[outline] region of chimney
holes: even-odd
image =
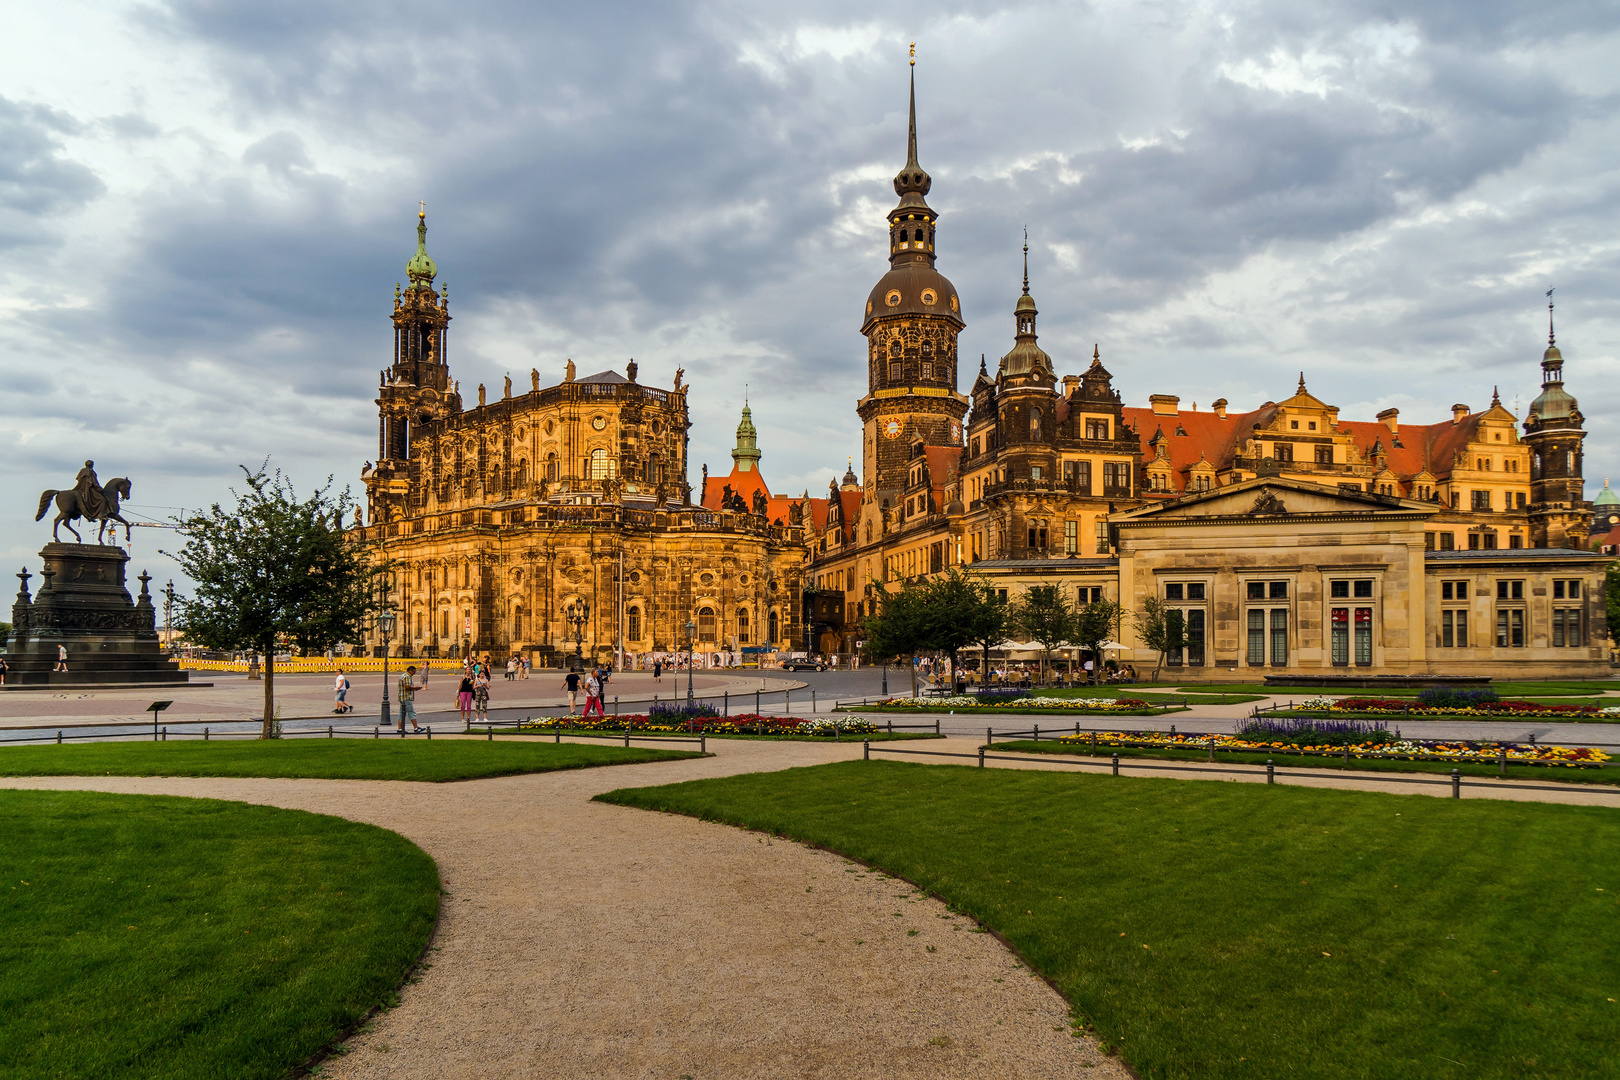
[[[1398,409],[1392,408],[1381,411],[1376,414],[1376,419],[1384,423],[1387,428],[1393,433],[1398,433]]]
[[[1469,407],[1465,404],[1458,403],[1453,405],[1451,409],[1453,416],[1453,424],[1459,423],[1468,415],[1470,411]]]
[[[1155,394],[1150,396],[1152,411],[1155,415],[1168,416],[1176,416],[1178,412],[1179,397],[1172,395]]]
[[[1223,398],[1219,398],[1212,404],[1212,408],[1217,417],[1222,420],[1226,419],[1227,399]]]
[[[1066,375],[1062,377],[1063,392],[1063,396],[1068,397],[1072,396],[1078,388],[1080,381],[1079,377],[1075,375]]]

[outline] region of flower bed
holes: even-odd
[[[1035,709],[1045,711],[1081,713],[1159,711],[1167,706],[1135,698],[1062,698],[1023,696],[1011,697],[996,695],[988,700],[972,695],[928,698],[894,697],[875,702],[863,708],[885,711],[907,711],[930,712],[941,710],[998,712]],[[1179,709],[1178,705],[1168,707]]]
[[[1394,714],[1437,717],[1496,716],[1539,716],[1543,717],[1572,716],[1620,715],[1620,709],[1609,708],[1603,709],[1590,705],[1557,705],[1518,700],[1482,700],[1466,706],[1429,705],[1417,700],[1351,697],[1336,699],[1315,697],[1294,704],[1294,711],[1376,714]]]
[[[621,733],[626,730],[657,734],[758,735],[827,736],[876,733],[881,730],[867,720],[819,717],[814,718],[774,717],[755,714],[741,714],[728,717],[712,716],[693,716],[682,720],[677,714],[649,716],[645,714],[626,714],[584,719],[564,717],[536,717],[521,723],[518,730],[543,732],[564,731]]]
[[[1094,744],[1206,751],[1212,746],[1219,751],[1298,751],[1341,754],[1348,750],[1352,756],[1420,760],[1497,760],[1504,752],[1509,763],[1584,768],[1598,767],[1612,758],[1596,748],[1535,745],[1487,741],[1403,739],[1398,733],[1385,739],[1377,733],[1358,743],[1335,743],[1326,739],[1295,741],[1286,735],[1273,738],[1233,735],[1198,735],[1149,732],[1099,732]],[[1093,736],[1061,736],[1055,743],[1092,746]]]

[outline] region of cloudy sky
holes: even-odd
[[[1081,371],[1095,341],[1129,404],[1160,392],[1245,407],[1289,394],[1302,368],[1313,392],[1358,418],[1395,405],[1406,422],[1441,420],[1452,403],[1528,402],[1537,391],[1547,288],[1555,285],[1567,380],[1588,416],[1588,497],[1620,464],[1620,12],[1614,4],[1483,0],[1202,3],[871,3],[373,3],[57,2],[12,6],[0,51],[0,405],[5,417],[0,550],[20,567],[49,535],[30,520],[41,489],[68,486],[84,457],[136,482],[135,511],[153,520],[224,497],[238,466],[270,459],[306,486],[331,474],[349,484],[375,449],[374,384],[391,346],[389,310],[425,199],[431,251],[452,294],[451,364],[465,391],[537,368],[554,382],[571,356],[584,374],[638,360],[642,381],[668,386],[678,365],[695,386],[692,461],[724,469],[746,383],[773,489],[820,491],[860,446],[853,404],[864,388],[863,299],[885,267],[884,219],[904,153],[907,41],[918,41],[919,143],[941,217],[939,263],[964,298],[963,356],[1007,351],[1025,224],[1044,344],[1062,371]],[[135,560],[166,576],[158,530],[137,530]]]

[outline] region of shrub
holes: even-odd
[[[1376,745],[1397,742],[1396,736],[1388,730],[1382,722],[1367,722],[1355,720],[1295,719],[1273,719],[1250,719],[1237,733],[1238,738],[1256,742],[1278,742],[1299,746],[1315,746]]]
[[[1499,700],[1498,694],[1490,688],[1453,688],[1445,686],[1423,689],[1418,696],[1418,702],[1422,705],[1441,708],[1470,708]]]
[[[693,719],[704,719],[721,717],[721,712],[711,705],[701,702],[694,702],[690,704],[672,705],[657,702],[649,712],[649,720],[654,723],[681,723]]]

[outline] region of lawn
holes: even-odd
[[[633,764],[700,756],[694,752],[623,746],[484,741],[452,738],[436,740],[397,740],[286,738],[277,740],[199,740],[121,743],[95,742],[72,745],[19,746],[0,749],[0,776],[93,775],[254,777],[393,780],[441,782],[606,765]]]
[[[1210,690],[1193,690],[1183,693],[1166,684],[1139,684],[1123,686],[1107,686],[1032,690],[1032,696],[1066,698],[1113,698],[1122,697],[1139,698],[1156,703],[1185,702],[1195,705],[1236,704],[1258,701],[1269,695],[1256,692],[1217,693]]]
[[[1351,771],[1436,773],[1448,777],[1455,768],[1462,776],[1592,784],[1620,784],[1620,762],[1595,767],[1541,766],[1509,763],[1504,774],[1496,763],[1409,760],[1353,757],[1348,764],[1338,755],[1306,755],[1280,748],[1270,751],[1227,750],[1216,748],[1216,762],[1261,765],[1271,760],[1280,769],[1347,769]],[[1103,740],[1094,755],[1087,744],[1054,741],[1013,740],[991,744],[991,753],[1009,752],[1040,753],[1094,758],[1101,765],[1114,753],[1127,757],[1177,761],[1209,761],[1208,751],[1167,747],[1112,746]]]
[[[829,848],[916,883],[1001,934],[1068,997],[1079,1019],[1145,1077],[1471,1078],[1616,1076],[1620,1069],[1620,867],[1611,856],[1620,842],[1620,815],[1608,809],[1236,784],[857,761],[609,793],[604,801],[684,813],[765,830]],[[921,950],[939,930],[925,926],[914,940]]]
[[[64,1077],[259,1078],[278,1080],[393,996],[429,940],[441,895],[436,867],[424,852],[395,833],[333,817],[223,801],[75,792],[0,791],[0,929],[0,1059],[5,1077],[24,1080]]]

